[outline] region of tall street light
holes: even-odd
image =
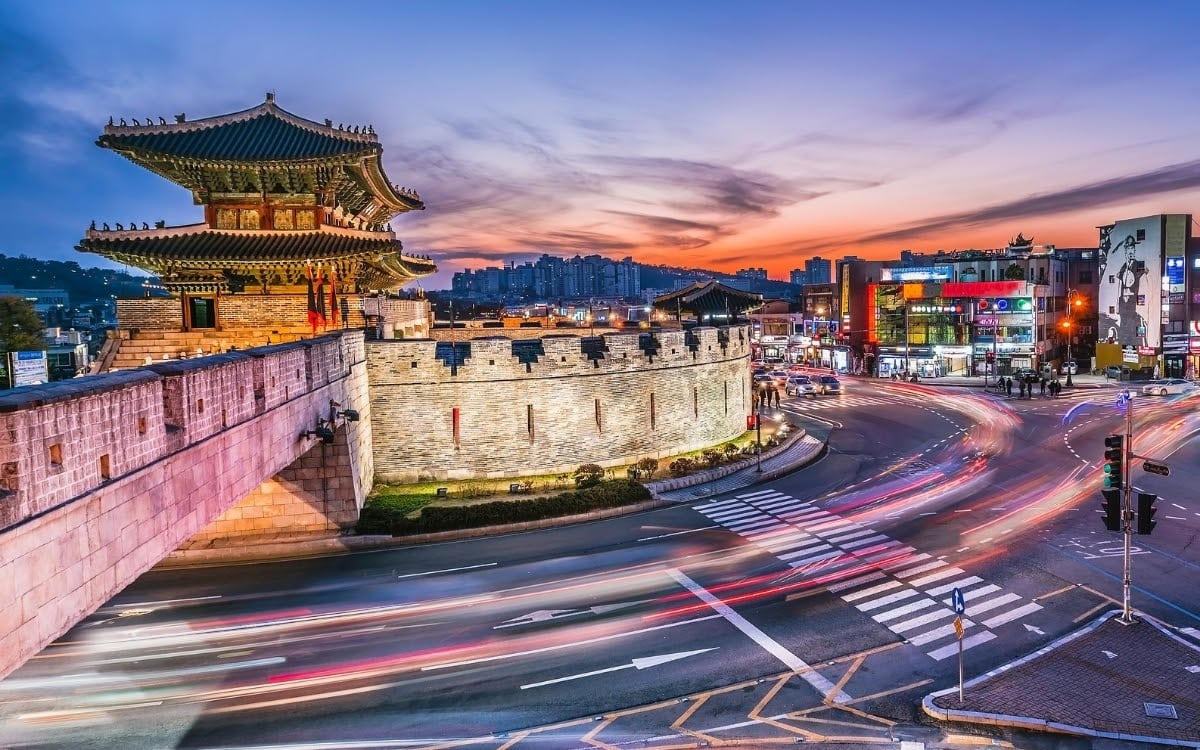
[[[1063,322],[1063,327],[1067,332],[1067,374],[1065,386],[1069,387],[1073,387],[1072,374],[1072,370],[1075,365],[1072,355],[1072,349],[1074,325],[1074,308],[1081,306],[1083,302],[1076,295],[1075,290],[1068,289],[1067,320]]]

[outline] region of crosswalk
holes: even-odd
[[[829,580],[825,588],[914,646],[924,647],[926,655],[939,661],[959,652],[950,595],[955,588],[962,590],[966,604],[962,645],[965,650],[996,638],[993,629],[1040,610],[1041,606],[947,563],[864,526],[773,489],[743,493],[735,497],[693,506],[696,510],[787,564],[810,580]]]
[[[897,399],[883,396],[863,395],[850,395],[844,393],[840,395],[810,396],[797,397],[784,402],[782,406],[799,411],[809,411],[827,409],[870,406],[874,406],[886,404],[893,405],[897,403]]]

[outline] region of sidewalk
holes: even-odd
[[[1195,643],[1175,634],[1158,623],[1135,614],[1133,624],[1122,624],[1115,610],[1038,651],[964,683],[964,701],[959,702],[957,686],[927,695],[921,706],[927,714],[942,721],[975,723],[1112,739],[1195,748],[1200,747],[1200,632]]]

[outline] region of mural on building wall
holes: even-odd
[[[1100,340],[1125,346],[1159,346],[1157,318],[1151,318],[1160,307],[1161,243],[1158,216],[1119,222],[1100,228],[1099,257],[1100,274],[1098,296]]]

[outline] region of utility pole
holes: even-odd
[[[1125,414],[1125,430],[1124,453],[1122,460],[1122,475],[1124,480],[1122,509],[1123,553],[1123,610],[1119,621],[1125,624],[1133,624],[1131,605],[1131,554],[1133,523],[1131,463],[1132,450],[1132,400],[1128,390],[1123,390],[1118,398],[1124,398]]]
[[[910,349],[911,347],[909,305],[906,300],[904,307],[905,337],[905,378],[910,377],[909,371],[910,369]]]

